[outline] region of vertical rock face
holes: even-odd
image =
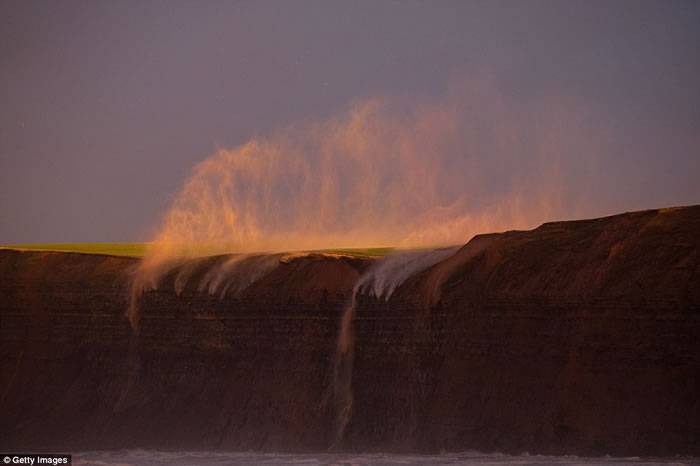
[[[479,236],[447,258],[403,281],[387,301],[372,295],[370,287],[356,296],[352,380],[352,415],[336,448],[363,450],[426,451],[478,449],[514,452],[657,455],[700,453],[700,206],[625,214],[602,219],[544,224],[536,230]],[[211,270],[219,270],[229,257],[212,257],[179,265],[141,298],[140,332],[134,336],[125,315],[130,277],[137,264],[133,259],[77,254],[0,251],[0,449],[212,448],[286,450],[324,450],[336,441],[333,375],[341,315],[358,280],[372,268],[374,260],[324,255],[279,258],[254,280],[238,281],[227,289],[212,285]]]
[[[698,256],[700,241],[700,208],[641,212],[588,221],[549,223],[531,231],[477,237],[449,259],[405,283],[386,304],[369,298],[358,309],[356,325],[358,337],[355,366],[355,414],[347,441],[360,450],[377,445],[394,449],[450,449],[470,448],[518,452],[655,455],[700,452],[700,274]]]
[[[84,449],[138,447],[258,449],[324,449],[331,438],[327,427],[333,422],[332,369],[340,310],[367,261],[345,257],[310,255],[279,262],[275,268],[240,292],[222,297],[199,290],[207,271],[226,258],[211,258],[181,265],[163,278],[157,289],[144,294],[140,304],[141,318],[139,335],[133,335],[126,316],[129,277],[137,265],[135,260],[90,255],[2,251],[0,255],[2,318],[2,374],[2,384],[0,444],[6,448]],[[182,286],[184,274],[192,275]]]
[[[0,336],[2,341],[0,360],[2,379],[0,399],[0,442],[3,448],[57,448],[64,441],[74,438],[78,441],[92,429],[100,430],[99,422],[108,419],[120,390],[120,384],[126,371],[130,327],[123,317],[126,295],[127,272],[135,261],[127,259],[76,254],[0,251]]]

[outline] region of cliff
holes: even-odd
[[[493,450],[510,452],[636,455],[700,454],[700,206],[629,213],[600,219],[545,224],[535,230],[477,236],[455,253],[402,282],[387,301],[362,288],[356,299],[354,319],[354,362],[351,373],[352,415],[336,448],[369,451]],[[268,258],[266,268],[238,269],[249,281],[228,288],[212,286],[211,270],[222,270],[231,258],[223,255],[180,264],[162,278],[156,289],[147,291],[140,300],[140,331],[134,334],[126,317],[130,280],[138,264],[134,259],[82,254],[0,251],[0,449],[63,450],[124,448],[322,450],[331,446],[338,414],[334,398],[337,341],[343,313],[360,278],[380,266],[377,259],[314,254]]]

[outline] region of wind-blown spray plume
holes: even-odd
[[[358,289],[361,294],[367,294],[388,301],[395,290],[407,279],[420,272],[453,255],[461,247],[457,246],[427,250],[405,251],[386,257],[364,275]]]
[[[177,195],[135,277],[130,315],[133,324],[139,320],[135,303],[142,292],[157,285],[158,278],[181,259],[223,252],[283,251],[346,247],[390,246],[406,247],[462,244],[476,233],[531,226],[562,212],[562,182],[559,154],[591,146],[590,137],[572,117],[573,113],[553,99],[528,104],[505,98],[485,81],[461,81],[452,86],[443,99],[407,103],[399,99],[374,99],[354,104],[347,112],[324,121],[299,124],[233,149],[222,149],[196,166],[181,192]]]

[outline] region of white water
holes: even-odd
[[[83,466],[210,466],[267,464],[268,465],[293,465],[297,466],[326,465],[370,465],[383,466],[406,465],[410,466],[425,465],[445,466],[450,465],[505,465],[509,466],[542,465],[633,465],[637,464],[650,465],[685,465],[700,464],[700,458],[660,458],[644,459],[636,457],[628,458],[585,458],[574,456],[559,456],[486,454],[475,452],[448,453],[437,455],[367,454],[357,453],[337,453],[293,454],[242,452],[170,452],[146,450],[123,450],[110,452],[84,452],[73,454],[73,464]]]
[[[352,415],[353,396],[352,389],[352,375],[354,359],[354,349],[355,345],[353,323],[355,316],[356,300],[358,295],[369,295],[387,301],[398,287],[412,276],[423,271],[454,254],[460,247],[450,247],[431,250],[409,251],[395,253],[380,260],[361,276],[354,288],[350,304],[343,311],[337,345],[334,373],[333,394],[334,394],[336,422],[332,449],[340,445]]]
[[[426,250],[418,250],[399,252],[383,258],[364,275],[358,284],[359,293],[374,296],[387,302],[395,290],[409,278],[448,258],[459,250],[461,246]]]
[[[212,264],[207,271],[194,286],[199,292],[217,296],[222,299],[227,296],[239,297],[248,287],[271,272],[290,255],[280,254],[238,254]],[[192,278],[195,273],[209,257],[185,259],[181,258],[157,263],[148,267],[143,261],[132,280],[127,315],[134,329],[138,334],[138,323],[140,319],[140,300],[147,291],[160,289],[163,278],[174,270],[178,269],[173,284],[174,292],[180,296],[189,286],[193,286]]]
[[[278,254],[270,254],[268,255],[236,255],[210,269],[204,276],[199,284],[198,289],[201,293],[205,291],[212,295],[218,295],[222,299],[228,293],[236,297],[256,281],[264,277],[278,266],[284,255]]]

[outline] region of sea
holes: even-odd
[[[119,451],[92,451],[73,454],[73,465],[91,466],[193,466],[258,465],[279,465],[310,466],[323,465],[354,466],[375,465],[379,466],[418,465],[444,466],[451,465],[501,465],[506,466],[547,465],[700,465],[700,458],[678,457],[673,458],[607,457],[549,456],[523,454],[519,455],[491,454],[472,452],[450,453],[434,455],[424,455],[341,453],[287,454],[281,453],[233,452],[182,452],[143,450],[123,450]]]

